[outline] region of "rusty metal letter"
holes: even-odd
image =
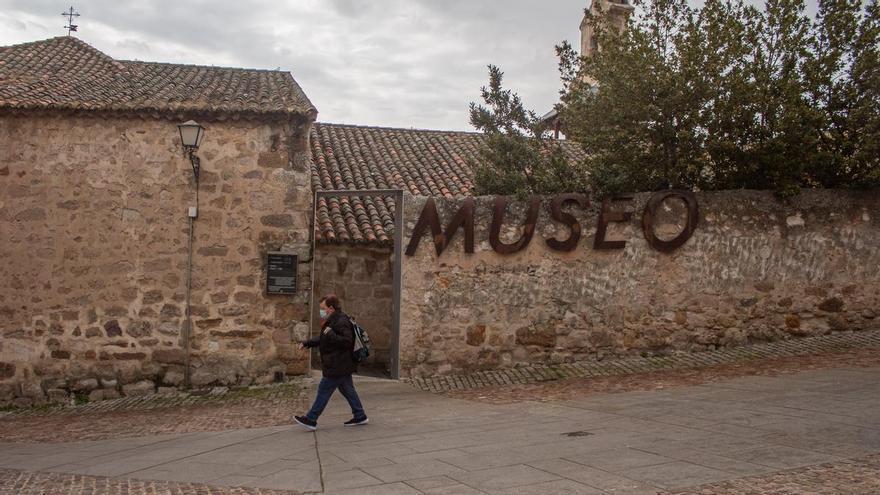
[[[441,231],[441,225],[434,198],[428,198],[413,231],[405,253],[408,256],[413,256],[416,252],[419,243],[426,229],[430,227],[436,251],[438,258],[448,245],[459,227],[463,227],[465,236],[464,247],[465,253],[472,254],[474,250],[474,198],[466,198],[464,203],[448,224],[445,231]]]
[[[466,254],[474,254],[474,218],[475,202],[473,198],[466,198],[463,205],[459,209],[448,224],[442,236],[442,246],[436,247],[438,257],[442,252],[451,242],[459,227],[463,227],[465,236],[464,243],[464,250]]]
[[[695,195],[691,191],[683,190],[670,190],[658,192],[651,196],[645,208],[642,221],[645,238],[651,247],[662,252],[671,252],[686,243],[695,231],[699,217],[698,203]],[[658,209],[664,200],[670,198],[678,198],[684,201],[687,207],[687,222],[683,231],[676,237],[668,241],[661,240],[655,235],[654,224]]]
[[[427,227],[430,227],[439,256],[438,236],[442,236],[440,224],[435,202],[433,198],[428,198],[423,208],[419,218],[415,226],[411,235],[410,241],[405,252],[406,256],[413,256],[416,252],[419,243]]]
[[[610,207],[613,201],[631,201],[633,196],[616,196],[609,199],[607,197],[603,202],[600,212],[597,224],[597,229],[594,241],[594,249],[600,250],[619,249],[623,249],[626,245],[626,241],[607,241],[605,238],[607,227],[610,222],[625,222],[630,220],[632,216],[632,212],[611,211]]]
[[[572,193],[558,195],[552,200],[550,208],[551,212],[551,217],[555,220],[568,226],[571,231],[569,238],[564,241],[560,241],[554,238],[546,239],[546,243],[551,249],[559,251],[568,252],[572,251],[576,248],[581,236],[581,227],[577,219],[572,215],[562,211],[562,207],[569,202],[575,202],[583,209],[587,208],[589,203],[585,195],[581,194]]]
[[[530,242],[533,236],[540,208],[540,198],[536,197],[531,197],[529,208],[523,229],[523,234],[516,242],[509,244],[502,243],[500,239],[500,234],[507,203],[507,198],[503,197],[496,197],[494,204],[493,215],[490,232],[490,244],[495,252],[502,254],[513,254],[525,248]]]

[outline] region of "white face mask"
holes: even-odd
[[[325,320],[328,315],[328,314],[327,310],[323,309],[320,309],[319,312],[321,318]]]

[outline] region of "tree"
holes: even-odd
[[[486,146],[481,150],[482,158],[481,163],[471,163],[475,170],[475,193],[512,195],[547,194],[586,190],[585,176],[577,164],[569,163],[559,142],[548,138],[548,131],[534,112],[525,109],[518,95],[502,88],[503,73],[498,67],[489,65],[489,86],[481,88],[481,95],[485,105],[470,103],[470,122],[477,129],[486,133]]]
[[[864,6],[857,0],[820,0],[818,16],[812,20],[805,15],[804,0],[768,0],[760,10],[739,0],[707,0],[701,9],[690,8],[686,0],[636,0],[640,13],[622,33],[608,26],[604,13],[587,14],[600,48],[591,58],[581,58],[567,42],[557,47],[563,86],[558,110],[568,139],[582,144],[586,157],[581,169],[588,171],[589,188],[601,193],[657,189],[669,187],[706,190],[748,188],[774,190],[781,195],[790,195],[805,187],[877,187],[880,183],[880,10],[875,0]],[[490,141],[489,162],[508,159],[506,170],[514,170],[517,157],[510,152],[499,157],[500,150],[513,147],[510,141]],[[508,98],[515,107],[519,100],[500,87],[500,76],[484,95]],[[491,191],[492,167],[477,179]],[[521,129],[529,129],[535,115],[524,111]],[[491,126],[477,127],[493,134]],[[500,129],[500,134],[511,135],[510,130]]]
[[[684,0],[660,0],[643,6],[645,12],[642,18],[621,33],[609,27],[603,15],[591,16],[588,12],[588,22],[592,22],[601,50],[590,59],[581,59],[567,43],[557,48],[564,87],[562,95],[561,116],[568,137],[582,144],[587,154],[586,164],[594,188],[603,192],[688,186],[704,173],[705,161],[703,146],[705,135],[701,112],[706,103],[707,83],[701,75],[701,69],[692,59],[702,51],[690,49],[695,13]],[[590,79],[597,82],[595,86],[589,84]]]
[[[850,162],[843,166],[852,184],[861,187],[880,187],[880,7],[876,1],[872,1],[867,7],[861,19],[857,36],[852,46],[852,62],[849,75],[853,85],[852,95],[853,103],[847,116],[850,137],[852,138]]]
[[[849,185],[860,186],[874,186],[880,184],[880,53],[880,19],[877,2],[871,2],[862,12],[860,0],[822,0],[819,4],[812,49],[807,66],[810,100],[817,112],[814,132],[817,137],[821,161],[813,172],[818,183],[833,186]]]
[[[806,100],[803,67],[809,47],[809,19],[805,17],[803,0],[768,0],[764,12],[751,8],[746,31],[746,42],[754,48],[746,64],[748,80],[748,100],[754,113],[754,122],[747,129],[750,135],[746,156],[750,165],[732,177],[731,185],[735,187],[758,188],[769,186],[783,195],[795,194],[798,188],[804,185],[804,174],[816,161],[816,137],[809,131],[815,113]]]
[[[564,80],[574,82],[587,76],[598,83],[585,99],[583,88],[576,83],[567,86],[562,98],[565,127],[586,147],[594,184],[598,189],[654,189],[665,185],[700,189],[749,188],[772,188],[784,193],[799,184],[803,169],[815,160],[807,154],[814,147],[803,142],[810,115],[804,96],[802,65],[808,45],[809,23],[801,0],[769,0],[763,12],[741,3],[710,0],[699,10],[689,8],[684,0],[657,0],[639,3],[645,12],[622,34],[602,28],[602,19],[594,19],[604,49],[588,61],[579,59],[561,47]],[[597,136],[596,129],[608,130]]]

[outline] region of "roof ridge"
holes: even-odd
[[[0,48],[15,48],[24,47],[30,45],[34,45],[46,43],[51,41],[64,39],[69,38],[77,40],[79,39],[71,36],[57,36],[55,37],[47,38],[39,40],[30,41],[8,45],[0,46]]]
[[[459,134],[473,136],[487,136],[487,133],[478,131],[468,131],[448,130],[417,128],[407,128],[384,126],[378,126],[354,124],[346,124],[323,122],[315,122],[314,124],[319,126],[355,129],[376,130],[399,131],[421,133],[452,134]],[[578,144],[578,142],[565,138],[553,140],[561,143]]]
[[[34,45],[45,44],[55,41],[72,41],[99,54],[104,58],[111,62],[118,64],[133,64],[156,65],[175,66],[199,68],[216,69],[249,72],[262,72],[286,74],[292,75],[292,71],[286,70],[266,69],[239,67],[232,67],[211,65],[148,61],[121,59],[116,59],[81,39],[73,36],[60,35],[55,37],[9,45],[0,46],[0,49],[12,49]]]
[[[315,122],[316,125],[331,127],[337,127],[363,129],[387,130],[413,132],[426,132],[448,134],[456,134],[475,135],[482,136],[487,134],[477,131],[439,130],[441,129],[411,128],[385,126],[380,126],[353,124],[321,122]]]
[[[158,65],[182,67],[229,70],[247,72],[263,72],[283,74],[289,74],[292,78],[292,72],[284,70],[248,68],[195,64],[190,64],[166,62],[145,61],[135,60],[118,60],[118,62],[125,64]]]
[[[46,45],[53,43],[74,43],[78,49],[84,49],[89,51],[96,55],[106,63],[110,64],[120,71],[124,70],[124,66],[119,61],[85,41],[76,37],[70,36],[57,36],[55,37],[11,45],[2,46],[0,49],[17,50],[31,46]]]

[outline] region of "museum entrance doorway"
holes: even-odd
[[[357,321],[368,333],[372,341],[371,357],[359,366],[359,375],[399,379],[399,342],[402,263],[403,190],[324,190],[315,192],[313,218],[315,229],[313,247],[310,336],[318,335],[321,323],[318,313],[319,300],[326,294],[333,293],[340,297],[342,311]],[[354,215],[353,205],[358,202],[366,209],[372,208],[377,201],[382,201],[388,210],[393,212],[393,225],[382,226],[389,234],[389,242],[321,242],[318,238],[322,219],[318,218],[318,205],[334,205],[345,215]],[[320,369],[320,359],[315,349],[311,357],[311,369]]]

